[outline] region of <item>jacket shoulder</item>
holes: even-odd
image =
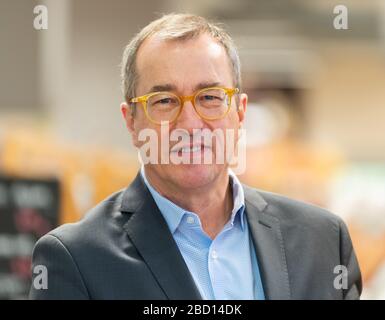
[[[249,196],[245,200],[251,202],[255,201],[264,202],[265,206],[263,212],[276,218],[283,223],[294,224],[305,226],[312,228],[332,227],[336,231],[340,230],[340,225],[344,223],[340,217],[324,208],[319,207],[319,206],[302,201],[290,198],[286,196],[245,186],[246,191],[245,194]]]
[[[42,237],[39,241],[44,239],[47,236],[52,236],[60,240],[63,244],[71,246],[71,244],[75,244],[79,245],[85,241],[92,244],[97,238],[105,238],[102,236],[109,232],[112,226],[118,224],[122,218],[120,210],[121,200],[124,190],[119,190],[109,196],[87,212],[85,214],[83,218],[77,222],[64,224],[52,230],[46,235]]]

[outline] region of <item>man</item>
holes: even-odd
[[[90,211],[82,221],[57,228],[39,240],[33,252],[33,265],[45,265],[48,273],[48,289],[40,289],[32,285],[30,295],[32,299],[293,299],[358,299],[361,292],[361,275],[346,226],[339,218],[322,209],[277,195],[253,189],[241,184],[230,168],[229,158],[220,162],[220,155],[238,144],[247,105],[247,95],[240,92],[240,66],[237,52],[231,39],[225,31],[198,16],[183,14],[171,14],[154,21],[146,27],[130,42],[125,51],[122,72],[125,101],[120,107],[134,144],[141,152],[142,158],[155,151],[152,161],[146,161],[135,179],[126,190],[115,193]],[[195,139],[198,132],[226,132],[234,132],[235,141],[215,140],[211,144]],[[152,141],[149,151],[142,133],[148,131],[155,132],[156,142]],[[209,162],[201,160],[211,158]]]

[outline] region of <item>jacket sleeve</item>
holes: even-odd
[[[34,248],[32,256],[32,282],[29,297],[31,299],[89,299],[88,293],[80,272],[71,254],[61,241],[53,235],[49,234],[39,239]],[[40,271],[45,269],[45,273]],[[45,277],[48,279],[41,279]]]
[[[349,233],[346,225],[341,219],[340,224],[340,246],[341,260],[341,264],[347,268],[347,288],[343,288],[343,299],[348,300],[355,300],[359,299],[362,291],[362,283],[361,274],[357,258],[354,251]]]

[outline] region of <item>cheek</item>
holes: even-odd
[[[213,125],[213,129],[221,129],[224,133],[228,132],[231,134],[233,134],[237,132],[240,126],[240,125],[237,113],[233,112],[230,112],[227,117],[219,121]]]
[[[142,115],[137,114],[136,117],[134,125],[133,141],[135,146],[139,148],[145,144],[150,142],[152,144],[150,145],[155,145],[155,141],[157,141],[159,136],[157,132],[156,128],[153,127],[152,124],[147,121],[147,119],[143,119]]]
[[[221,131],[222,133],[218,139],[213,139],[213,146],[216,152],[227,152],[227,149],[232,150],[236,147],[238,141],[239,129],[239,124],[238,117],[236,113],[231,113],[225,118],[219,121],[212,122],[210,128],[213,131]]]

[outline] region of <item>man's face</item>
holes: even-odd
[[[176,40],[166,41],[151,37],[144,42],[138,51],[136,65],[139,77],[136,88],[136,96],[141,96],[155,91],[159,91],[159,87],[165,87],[168,91],[180,96],[191,96],[204,87],[220,86],[230,88],[234,87],[234,83],[229,59],[224,48],[208,35],[204,34],[197,38],[181,41]],[[238,137],[238,130],[243,120],[248,97],[242,93],[239,100],[240,108],[236,109],[236,95],[232,100],[231,109],[227,116],[221,119],[208,121],[200,118],[190,101],[186,102],[177,120],[169,124],[167,135],[165,135],[165,129],[161,130],[161,126],[153,123],[148,120],[140,103],[137,103],[137,111],[135,116],[131,116],[130,107],[123,103],[122,111],[136,147],[140,148],[145,142],[138,140],[140,131],[147,128],[156,130],[159,141],[159,148],[169,137],[172,131],[177,130],[188,132],[192,141],[194,130],[233,130],[235,137]],[[171,160],[169,164],[160,164],[160,155],[158,164],[146,164],[146,172],[155,175],[165,183],[181,189],[202,187],[211,183],[222,174],[227,174],[227,164],[216,160],[216,150],[217,146],[214,142],[211,148],[203,148],[197,152],[192,151],[187,156],[191,158],[203,157],[205,153],[212,152],[212,162],[206,165],[202,160],[200,164],[173,164]],[[169,147],[166,151],[171,155],[173,146],[177,145],[177,141],[169,141]]]

